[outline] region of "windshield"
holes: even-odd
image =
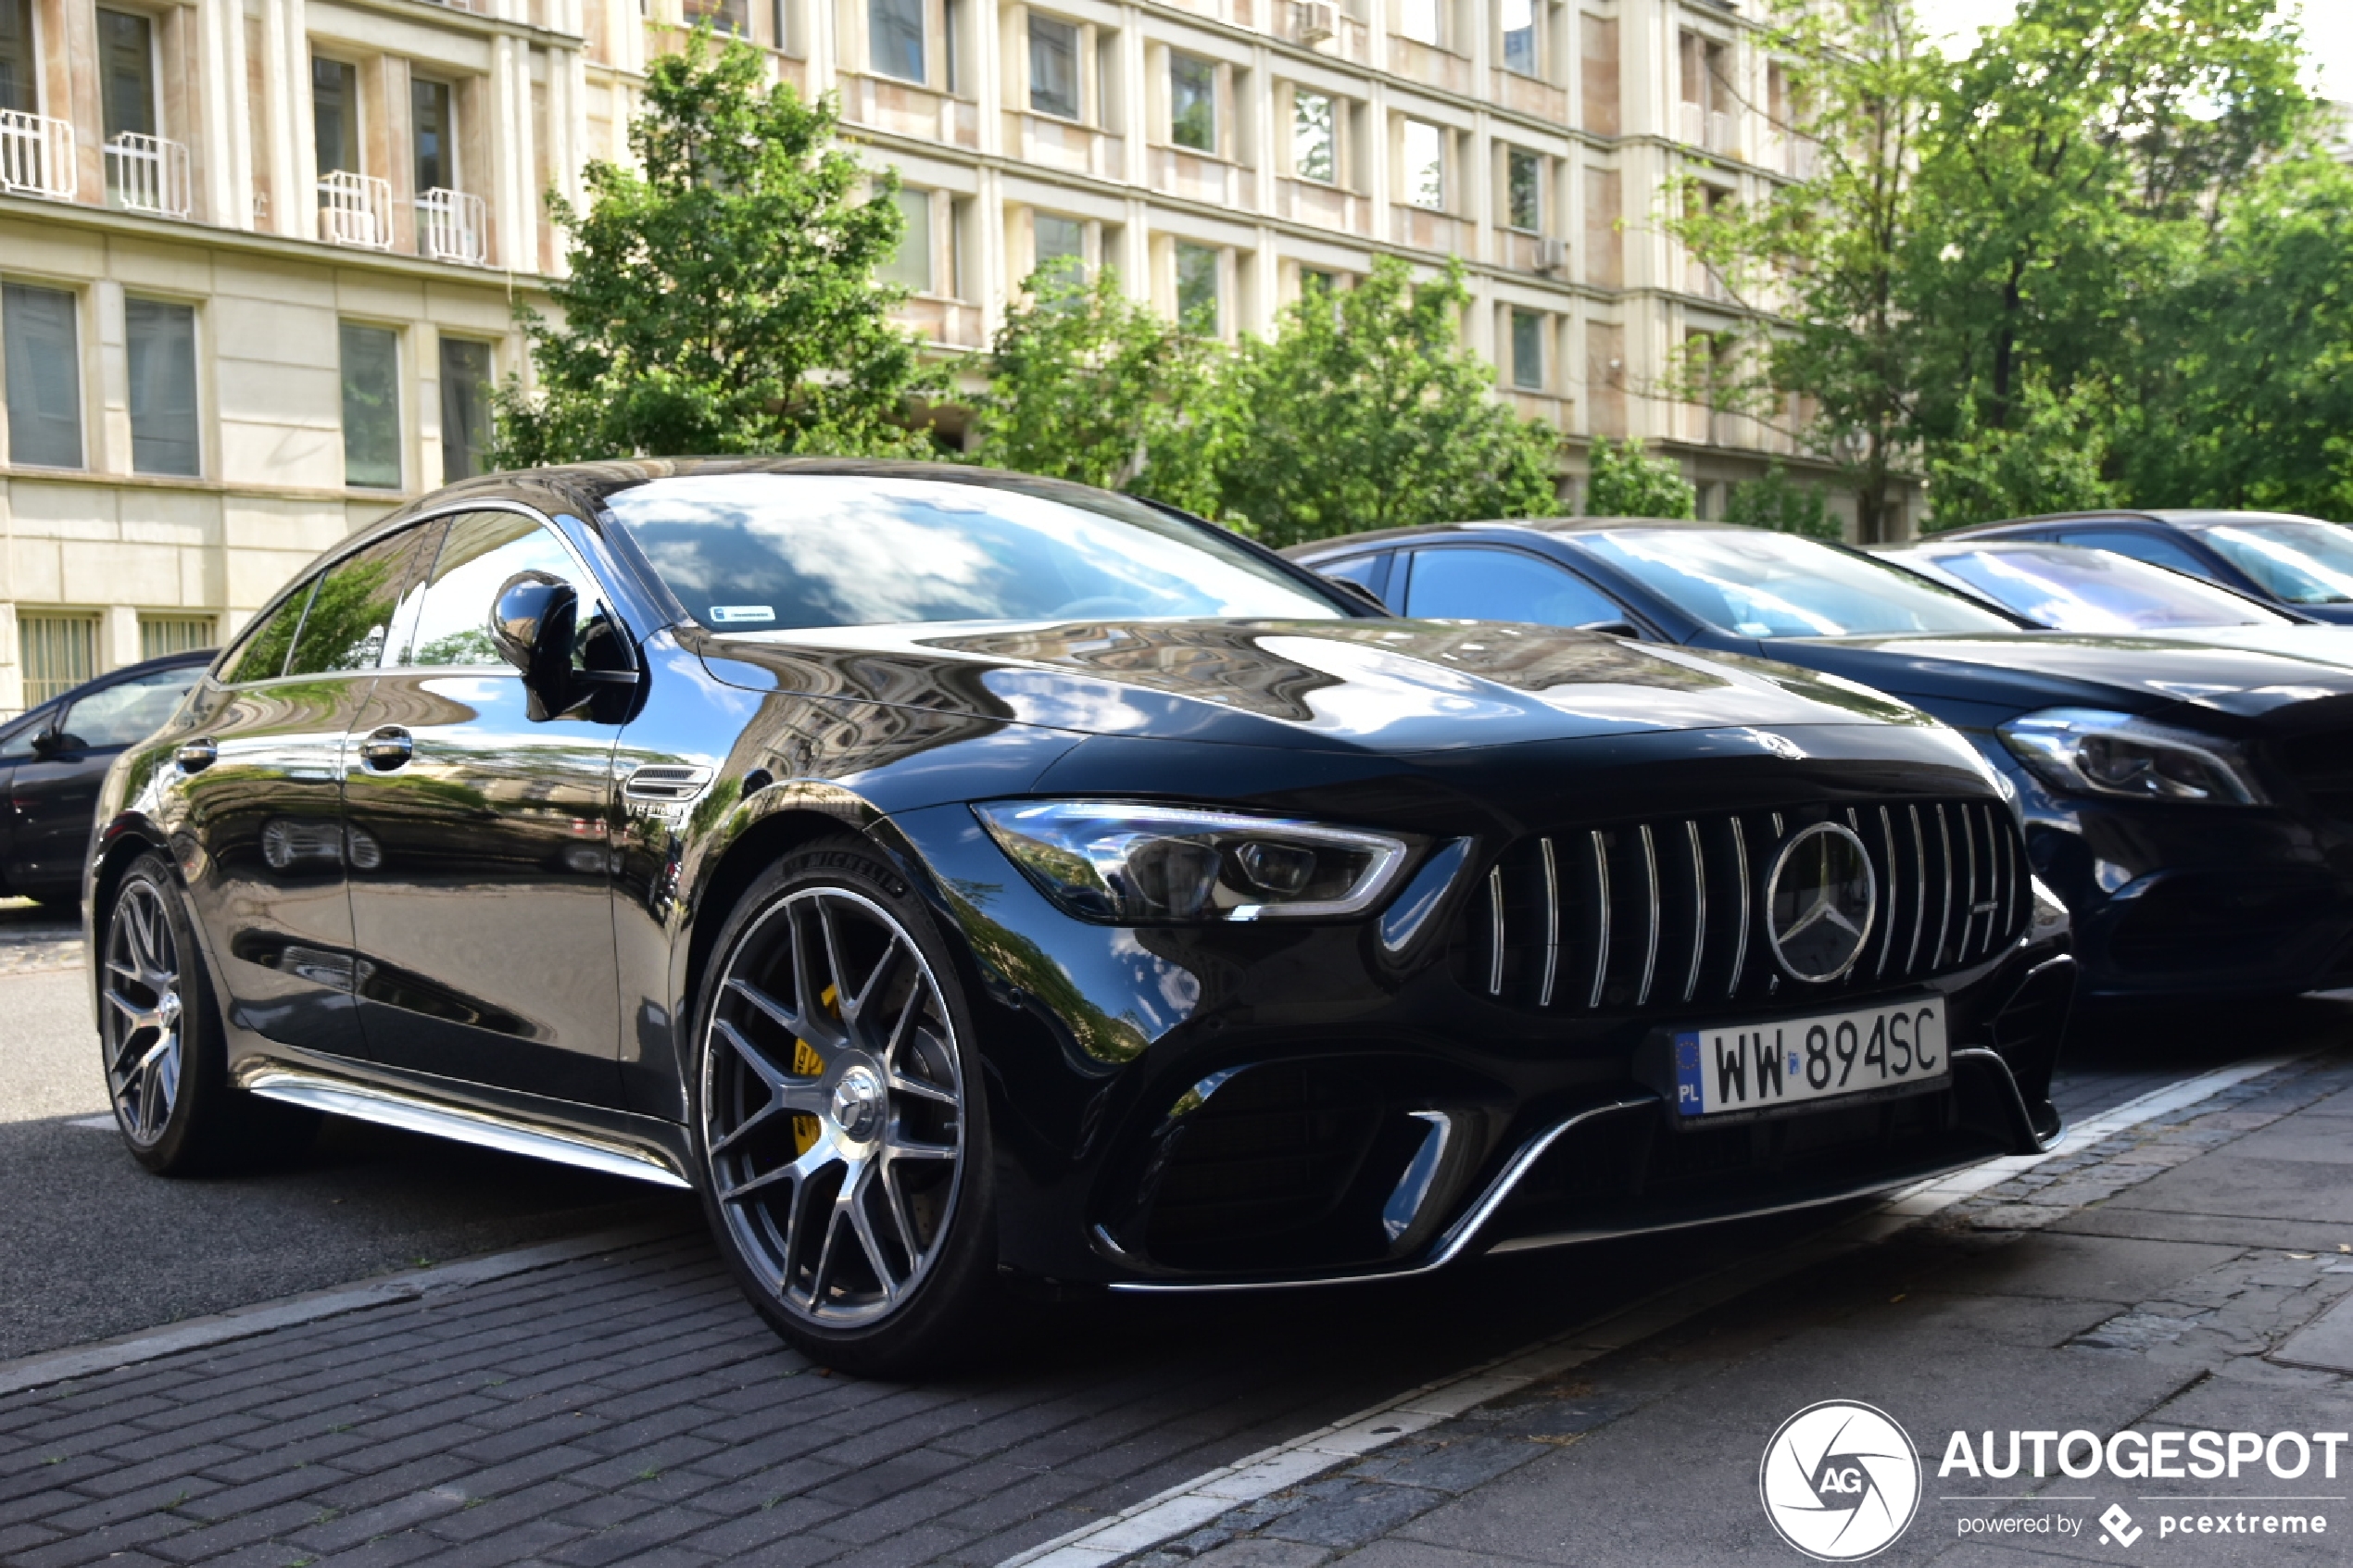
[[[1894,559],[1915,558],[1962,581],[2011,609],[2045,626],[2067,632],[2104,633],[2207,626],[2288,624],[2287,620],[2233,594],[2165,569],[2109,552],[2061,546],[2004,546],[1899,553]]]
[[[2013,622],[1958,596],[1893,568],[1802,537],[1764,532],[1629,529],[1579,536],[1586,549],[1626,571],[1688,613],[1725,633],[1758,639],[1916,633],[2005,633],[2018,630]]]
[[[653,481],[616,494],[609,504],[671,589],[701,625],[720,633],[918,622],[1089,619],[1339,619],[1345,613],[1335,602],[1222,538],[1126,498],[1055,486],[1029,490],[901,476],[751,473],[686,476]]]
[[[2335,524],[2301,521],[2233,522],[2201,529],[2197,536],[2274,596],[2293,604],[2329,604],[2353,602],[2353,535]]]

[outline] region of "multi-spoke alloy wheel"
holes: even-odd
[[[127,879],[115,905],[106,937],[102,1022],[108,1085],[120,1125],[137,1149],[149,1149],[161,1141],[179,1099],[183,1066],[182,965],[176,934],[159,886],[143,875]]]
[[[846,885],[795,886],[765,905],[727,947],[709,1004],[701,1086],[701,1133],[716,1215],[738,1258],[794,1323],[822,1332],[879,1323],[915,1298],[940,1264],[966,1185],[967,1089],[954,1014],[935,968],[908,927],[880,900]]]

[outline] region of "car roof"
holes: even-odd
[[[1546,519],[1494,520],[1411,526],[1337,535],[1289,546],[1280,553],[1296,558],[1343,548],[1353,550],[1402,541],[1448,536],[1492,537],[1521,533],[1558,536],[1603,533],[1629,528],[1675,530],[1700,533],[1745,533],[1770,532],[1735,523],[1629,517],[1565,517]]]
[[[2253,510],[2185,508],[2120,508],[2057,513],[1970,525],[1933,535],[1938,540],[2004,534],[2015,531],[2063,523],[2151,522],[2194,532],[2216,526],[2256,521],[2325,522],[2329,521],[2297,514]]]

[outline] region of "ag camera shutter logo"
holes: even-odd
[[[1759,1488],[1766,1513],[1779,1535],[1794,1549],[1818,1562],[1856,1562],[1876,1554],[1902,1536],[1916,1512],[1922,1487],[1921,1468],[1910,1438],[1890,1416],[1869,1405],[1831,1399],[1807,1407],[1786,1420],[1768,1442],[1760,1465]]]

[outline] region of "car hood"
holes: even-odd
[[[700,637],[698,648],[715,680],[749,689],[952,710],[1082,734],[1323,748],[1434,751],[1662,731],[1868,723],[1919,726],[1933,721],[1849,680],[1756,659],[1642,645],[1593,633],[1507,623],[1354,620],[896,626]]]
[[[2234,638],[2229,643],[2169,636],[2021,633],[2014,634],[1869,637],[1777,640],[1763,645],[1772,655],[1875,687],[1962,723],[1994,723],[2021,712],[2054,706],[2095,707],[2192,719],[2200,712],[2270,723],[2317,702],[2341,707],[2340,699],[2353,698],[2353,659],[2292,651],[2284,635],[2276,648]]]

